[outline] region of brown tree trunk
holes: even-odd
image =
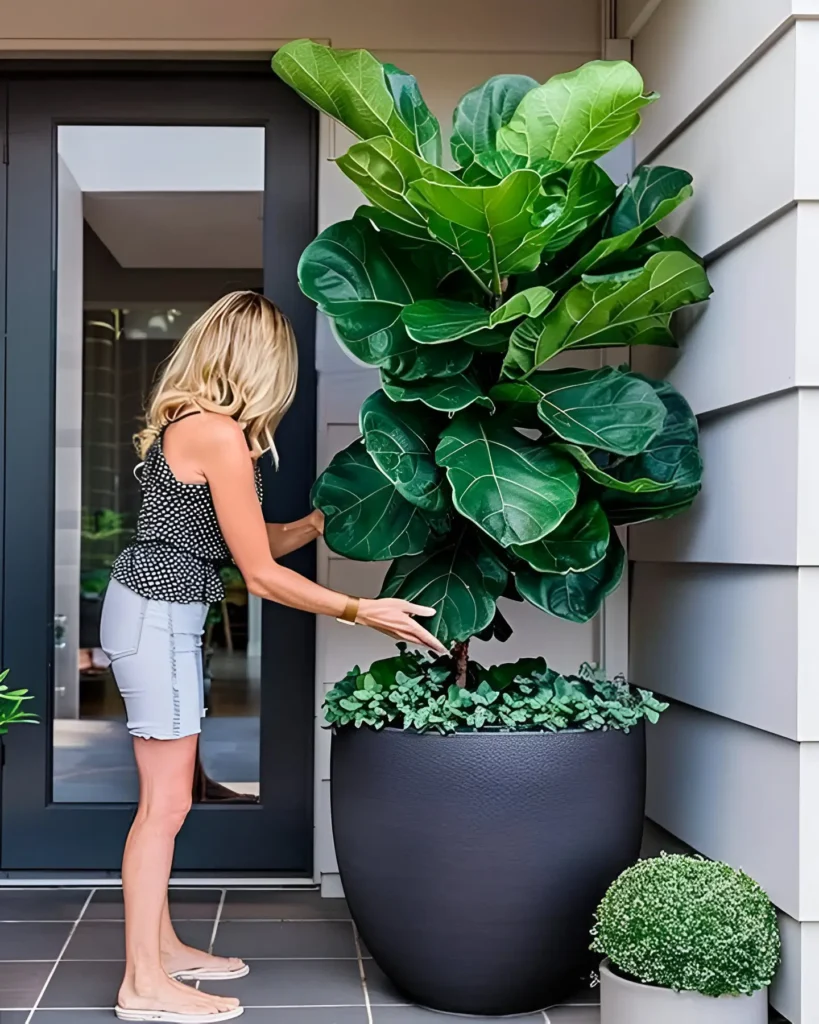
[[[452,654],[455,670],[455,681],[457,685],[462,688],[466,687],[467,681],[468,655],[469,641],[455,643],[452,649]]]

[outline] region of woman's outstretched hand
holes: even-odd
[[[400,640],[427,647],[438,654],[445,655],[449,653],[442,643],[412,617],[415,616],[429,617],[435,615],[435,609],[418,605],[396,598],[382,598],[380,599],[361,599],[356,622],[378,630]]]

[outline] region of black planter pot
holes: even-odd
[[[574,990],[590,967],[589,934],[595,908],[610,882],[639,856],[645,798],[645,739],[643,727],[630,732],[503,733],[421,734],[396,730],[342,729],[332,738],[332,806],[335,843],[341,877],[352,916],[374,960],[409,1000],[442,1011],[478,1015],[526,1013],[559,1002]]]

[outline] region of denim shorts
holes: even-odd
[[[101,646],[111,661],[111,668],[126,707],[128,731],[135,737],[168,740],[201,733],[201,718],[205,716],[202,653],[202,635],[209,605],[202,603],[182,603],[147,599],[112,578],[104,600],[100,631]]]

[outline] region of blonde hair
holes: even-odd
[[[297,382],[297,346],[290,322],[270,300],[253,291],[236,291],[226,295],[213,304],[186,332],[170,356],[148,402],[145,428],[135,435],[135,446],[143,459],[164,428],[189,406],[230,416],[243,427],[252,455],[255,459],[270,449],[278,462],[274,441],[275,430],[292,402]]]

